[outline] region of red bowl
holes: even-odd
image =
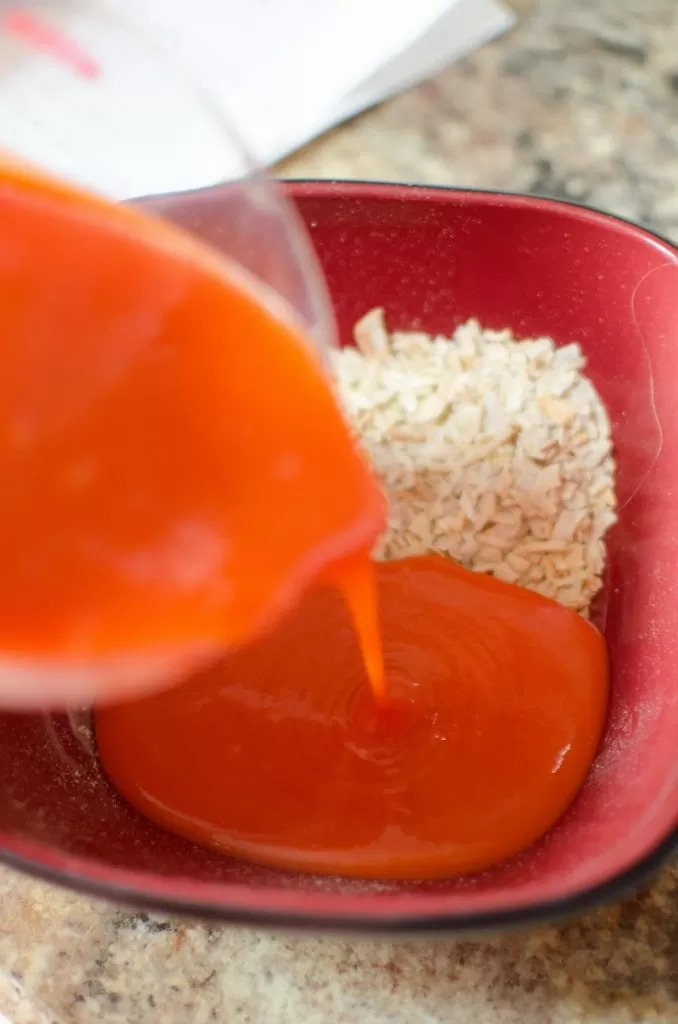
[[[252,923],[399,932],[423,931],[468,932],[550,920],[623,895],[652,873],[674,848],[678,837],[678,597],[678,416],[673,416],[678,399],[678,250],[642,229],[609,216],[556,201],[498,194],[368,184],[299,182],[286,185],[308,227],[325,270],[343,341],[349,342],[352,323],[373,305],[385,305],[392,326],[447,333],[472,315],[494,329],[510,325],[519,336],[550,335],[562,344],[577,339],[587,353],[591,375],[610,409],[619,464],[620,521],[609,538],[609,572],[600,612],[612,662],[612,697],[605,739],[585,786],[568,813],[539,843],[514,860],[479,875],[445,881],[381,885],[292,875],[244,864],[167,834],[139,816],[116,795],[65,719],[13,714],[0,715],[0,858],[9,864],[94,894],[154,909]],[[154,208],[205,236],[219,240],[220,189],[154,200]]]

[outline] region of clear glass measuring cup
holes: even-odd
[[[195,201],[188,219],[177,217],[182,227],[210,242],[251,277],[264,304],[273,304],[300,325],[320,357],[334,341],[333,321],[316,259],[294,208],[270,181],[258,174],[226,111],[202,82],[186,70],[160,39],[128,22],[119,13],[82,0],[15,5],[0,12],[0,70],[4,69],[2,109],[0,113],[0,146],[56,174],[117,200],[192,190],[221,181],[219,218]],[[89,700],[113,679],[124,691],[151,678],[181,675],[208,651],[178,649],[142,657],[133,653],[85,663],[51,664],[5,656],[0,659],[0,687],[20,705],[43,705],[54,683],[70,703]],[[158,202],[150,197],[144,204],[149,211],[159,210]]]

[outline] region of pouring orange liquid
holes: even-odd
[[[162,693],[98,709],[96,725],[101,762],[112,781],[140,811],[167,828],[224,851],[279,867],[373,877],[431,877],[484,867],[528,845],[563,812],[581,783],[602,729],[606,691],[604,640],[588,623],[539,596],[469,573],[438,557],[372,567],[367,554],[385,519],[379,489],[354,445],[318,364],[287,314],[255,291],[247,278],[197,243],[167,226],[10,166],[0,177],[0,318],[0,560],[0,652],[68,667],[80,660],[159,650],[235,651]]]
[[[116,207],[11,163],[0,170],[0,512],[0,651],[14,658],[51,660],[55,668],[104,658],[218,650],[247,641],[288,609],[311,580],[354,552],[363,552],[361,573],[369,579],[368,550],[384,524],[383,499],[368,467],[356,449],[317,358],[282,304],[257,290],[246,275],[176,229],[126,208]]]

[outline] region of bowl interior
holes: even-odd
[[[611,414],[619,467],[620,522],[609,535],[607,584],[596,613],[608,641],[612,670],[612,695],[605,739],[583,790],[565,817],[544,839],[513,861],[476,876],[424,883],[380,884],[296,876],[246,865],[167,834],[139,816],[119,798],[99,771],[86,717],[0,714],[0,856],[70,882],[156,906],[243,917],[381,924],[481,922],[505,911],[519,913],[559,903],[616,879],[657,850],[678,823],[678,775],[675,750],[678,733],[678,599],[678,417],[671,416],[678,392],[676,345],[678,318],[678,256],[673,248],[641,230],[599,214],[545,200],[394,186],[300,183],[287,186],[311,234],[328,280],[343,343],[349,343],[353,322],[374,305],[385,306],[392,327],[448,333],[472,315],[491,328],[512,327],[518,336],[552,335],[559,344],[579,340],[589,360],[589,371]],[[218,189],[152,201],[150,205],[216,243],[225,229]]]

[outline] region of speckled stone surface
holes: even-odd
[[[625,905],[598,912],[563,928],[489,941],[458,944],[362,943],[346,940],[268,935],[134,916],[0,869],[0,1012],[16,1024],[206,1024],[575,1024],[623,1024],[634,1021],[678,1022],[678,870],[669,868],[649,890]],[[287,162],[282,171],[290,175],[377,178],[523,190],[578,199],[633,218],[678,239],[678,0],[515,0],[522,24],[513,32],[432,82],[345,126]]]
[[[524,191],[575,199],[637,220],[678,238],[678,8],[674,0],[514,0],[521,17],[518,28],[424,86],[374,110],[314,144],[282,166],[285,174],[296,176],[374,178]]]

